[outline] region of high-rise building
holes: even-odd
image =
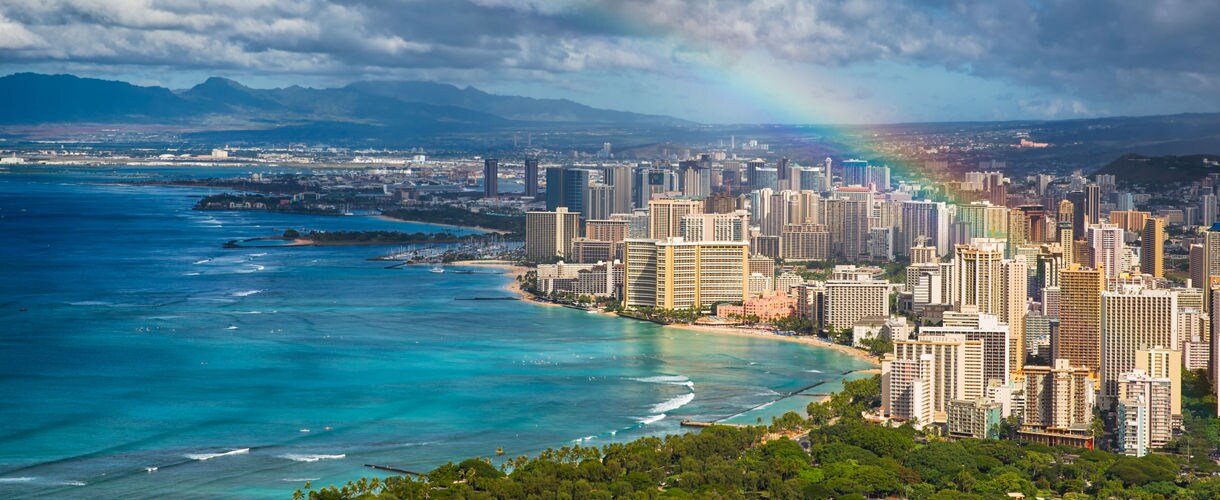
[[[788,181],[791,177],[791,167],[789,158],[785,157],[781,157],[777,162],[776,167],[778,181]]]
[[[1003,404],[987,398],[979,398],[972,400],[958,400],[950,401],[947,410],[947,429],[949,436],[956,438],[995,439],[1000,438],[998,430],[1003,418]]]
[[[1144,223],[1141,233],[1141,247],[1140,264],[1141,272],[1156,277],[1163,277],[1163,243],[1165,239],[1164,220],[1159,218],[1147,218]]]
[[[894,260],[894,252],[895,228],[888,226],[874,227],[869,229],[866,239],[867,257],[872,261],[888,262]]]
[[[1201,244],[1192,244],[1189,249],[1189,274],[1192,287],[1204,289],[1207,285],[1207,267],[1205,245]]]
[[[909,253],[911,265],[934,264],[939,262],[936,249],[935,247],[922,245],[917,245],[910,247]]]
[[[1144,456],[1152,450],[1163,447],[1172,439],[1174,426],[1170,408],[1170,402],[1173,388],[1169,379],[1160,377],[1154,377],[1140,370],[1122,373],[1117,383],[1116,430],[1119,451],[1129,456]]]
[[[1056,359],[1053,366],[1025,366],[1024,373],[1026,382],[1025,393],[1025,406],[1021,425],[1046,430],[1078,430],[1087,432],[1093,420],[1094,398],[1093,381],[1090,377],[1090,369],[1072,366],[1066,359]]]
[[[903,250],[916,246],[920,241],[926,241],[928,245],[937,248],[937,256],[943,256],[949,253],[948,213],[945,204],[931,201],[909,201],[902,204],[901,213],[901,228],[900,239],[896,247]]]
[[[1101,295],[1104,289],[1104,276],[1101,271],[1082,267],[1078,264],[1073,264],[1060,271],[1059,317],[1060,325],[1057,333],[1052,339],[1052,354],[1055,359],[1065,359],[1073,367],[1088,369],[1096,373],[1100,368]]]
[[[1163,378],[1169,380],[1171,385],[1170,398],[1170,411],[1175,427],[1180,426],[1182,415],[1182,380],[1183,356],[1181,351],[1169,346],[1157,347],[1138,349],[1135,353],[1134,370],[1142,372],[1154,378]]]
[[[825,282],[825,305],[826,327],[833,330],[840,330],[853,327],[860,319],[871,316],[888,317],[890,313],[890,284],[886,281],[860,277],[856,279],[832,279]]]
[[[1015,248],[1021,245],[1027,244],[1031,241],[1030,230],[1030,222],[1024,211],[1019,208],[1013,208],[1008,213],[1008,227],[1007,244],[1008,248]]]
[[[632,195],[635,207],[645,208],[650,200],[657,196],[661,196],[678,191],[678,180],[675,172],[665,168],[655,168],[648,166],[643,166],[634,172],[634,180],[632,184]]]
[[[740,302],[748,296],[748,259],[749,245],[745,242],[692,242],[676,237],[663,240],[626,240],[626,259],[624,267],[624,304],[628,307],[651,307],[667,309],[681,309],[706,306],[719,302]]]
[[[525,249],[526,259],[533,262],[544,262],[558,258],[565,258],[573,253],[572,242],[579,234],[580,225],[579,214],[570,211],[565,207],[560,207],[553,211],[532,211],[526,213],[526,234]]]
[[[623,241],[628,237],[629,225],[629,220],[623,219],[591,219],[586,222],[585,237],[591,240],[619,243]]]
[[[574,238],[572,242],[572,253],[568,260],[573,263],[582,264],[592,264],[608,262],[612,262],[615,260],[623,260],[619,250],[622,244],[617,244],[612,242],[593,240],[586,237],[581,238]]]
[[[933,420],[943,422],[949,401],[958,400],[970,400],[984,397],[984,349],[982,341],[967,340],[963,335],[957,334],[922,337],[918,340],[894,340],[893,359],[919,360],[925,355],[933,356],[932,373],[932,406],[935,414]],[[882,383],[884,387],[886,381],[883,369]]]
[[[588,170],[569,168],[547,168],[546,173],[547,188],[546,195],[546,206],[548,211],[553,211],[560,207],[566,207],[569,212],[576,213],[583,218],[587,218],[585,205],[587,196],[590,176]]]
[[[843,185],[848,186],[863,186],[867,184],[868,180],[867,174],[868,162],[864,160],[851,159],[842,161]]]
[[[746,161],[746,180],[747,186],[751,189],[759,189],[765,187],[769,187],[775,190],[775,186],[764,185],[767,183],[760,182],[758,175],[758,171],[764,169],[766,165],[764,160],[760,159]]]
[[[1028,309],[1029,272],[1026,258],[1022,255],[1018,255],[1001,263],[1000,275],[1000,308],[997,314],[1001,322],[1009,324],[1009,370],[1010,374],[1015,374],[1023,369],[1026,351],[1024,347],[1026,342],[1025,319]]]
[[[1087,237],[1093,259],[1092,266],[1096,269],[1103,269],[1107,279],[1115,279],[1126,270],[1122,264],[1123,244],[1123,229],[1109,224],[1101,224],[1087,228]]]
[[[919,338],[923,339],[927,336],[939,336],[949,334],[962,334],[968,340],[983,341],[984,375],[984,382],[997,381],[1002,384],[1007,384],[1010,375],[1011,343],[1009,339],[1009,325],[999,321],[998,317],[988,314],[953,312],[944,312],[942,325],[934,327],[925,326],[921,328]]]
[[[1100,187],[1096,184],[1090,184],[1085,186],[1085,213],[1087,220],[1087,224],[1095,224],[1099,223],[1101,214],[1100,209],[1100,198],[1101,194]]]
[[[869,225],[869,208],[867,203],[862,201],[836,198],[822,200],[822,208],[819,212],[822,224],[826,225],[831,237],[831,254],[841,256],[849,261],[859,259],[861,255],[866,253],[866,246],[867,232]]]
[[[826,192],[830,190],[830,180],[826,171],[820,168],[799,168],[794,171],[798,181],[798,186],[800,190],[809,190],[821,193]]]
[[[871,187],[874,191],[881,192],[886,192],[890,191],[890,168],[887,166],[868,166],[866,169],[866,181],[865,185]]]
[[[759,168],[754,170],[754,180],[753,189],[759,189],[768,188],[774,190],[780,189],[778,178],[777,170],[773,168]]]
[[[917,428],[933,423],[934,417],[934,396],[933,385],[935,358],[934,354],[924,353],[913,359],[898,359],[888,356],[882,360],[881,374],[882,384],[882,410],[889,418],[900,421],[912,421]]]
[[[780,235],[780,257],[788,261],[810,261],[825,260],[829,258],[830,240],[830,233],[824,225],[818,224],[787,224]]]
[[[701,213],[703,206],[701,201],[685,199],[670,199],[657,199],[648,201],[649,217],[649,238],[659,240],[682,235],[681,228],[681,219],[687,215]]]
[[[1079,240],[1083,239],[1089,223],[1087,213],[1087,201],[1085,191],[1073,191],[1066,194],[1066,201],[1070,202],[1072,207],[1071,220],[1073,233],[1071,237],[1075,240]]]
[[[539,191],[539,180],[538,173],[539,163],[536,158],[526,158],[524,161],[524,195],[531,198],[537,198]]]
[[[483,172],[484,182],[484,187],[483,196],[486,198],[493,198],[498,196],[498,159],[488,158],[484,162],[484,168]]]
[[[1141,232],[1147,219],[1151,217],[1151,213],[1142,211],[1123,210],[1112,210],[1109,214],[1109,222],[1114,225],[1121,228],[1125,231],[1134,232]]]
[[[1204,232],[1202,278],[1205,282],[1201,286],[1206,287],[1206,282],[1213,276],[1220,276],[1220,223],[1215,223]]]
[[[749,213],[742,210],[727,214],[717,213],[704,214],[694,213],[683,216],[679,221],[680,229],[680,234],[686,241],[719,241],[742,242],[749,241]]]
[[[978,202],[965,205],[957,206],[957,221],[969,223],[970,230],[969,238],[1007,238],[1009,229],[1009,209],[1002,206],[996,206],[986,202]]]
[[[986,314],[998,314],[1001,302],[999,286],[1001,282],[1000,270],[1003,253],[997,246],[979,247],[968,245],[958,245],[955,249],[952,275],[951,302],[957,311],[972,310]]]
[[[712,170],[709,168],[704,168],[694,161],[682,162],[679,171],[679,187],[685,197],[691,198],[702,199],[711,195],[712,186],[711,179]]]
[[[1199,225],[1209,227],[1218,222],[1217,213],[1217,197],[1211,193],[1207,193],[1200,197],[1199,217],[1200,221]]]
[[[717,193],[703,200],[705,204],[704,213],[732,213],[739,209],[739,201],[738,197],[728,193]]]
[[[613,196],[611,204],[611,213],[629,213],[634,207],[632,202],[633,184],[633,173],[631,167],[627,166],[612,166],[605,168],[603,175],[606,184],[612,187],[613,191]]]
[[[599,183],[595,183],[588,186],[584,199],[584,217],[591,219],[608,219],[613,212],[613,206],[615,194],[615,189],[611,186]]]
[[[1106,291],[1101,294],[1101,324],[1100,365],[1101,395],[1106,408],[1112,409],[1117,395],[1118,376],[1136,368],[1136,351],[1162,345],[1176,351],[1178,347],[1178,312],[1177,295],[1169,290],[1146,289],[1136,286],[1125,286],[1116,291]],[[1179,352],[1177,366],[1181,364]]]

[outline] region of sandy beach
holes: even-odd
[[[768,330],[761,329],[741,328],[733,326],[689,325],[673,324],[665,326],[668,328],[705,333],[774,340],[804,344],[822,348],[834,350],[872,364],[879,365],[879,359],[865,351],[848,346],[832,343],[815,336],[784,336],[775,334]]]
[[[680,330],[722,335],[727,335],[799,343],[821,348],[834,350],[874,365],[879,365],[879,358],[857,348],[832,343],[815,336],[787,336],[777,335],[768,330],[760,329],[741,328],[733,326],[689,325],[671,324],[664,327]],[[451,262],[446,265],[491,267],[506,270],[515,278],[503,288],[518,295],[521,299],[535,304],[552,307],[563,307],[551,302],[537,300],[532,295],[521,288],[521,283],[516,279],[532,269],[514,262],[494,260],[469,260]],[[609,316],[618,316],[617,314],[598,311],[598,313]]]
[[[485,267],[508,270],[508,274],[512,275],[514,279],[505,285],[503,289],[516,295],[523,301],[539,305],[551,307],[563,307],[562,305],[535,299],[533,295],[527,292],[521,287],[521,282],[517,279],[532,269],[514,262],[498,260],[467,260],[463,261],[454,261],[443,265]]]

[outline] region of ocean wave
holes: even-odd
[[[815,369],[808,369],[803,371],[811,373],[824,373],[823,371]]]
[[[238,327],[234,325],[231,325],[225,328],[227,330],[237,330],[238,328]]]
[[[70,480],[66,480],[64,481],[60,481],[58,484],[69,486],[85,486],[88,484],[84,481]]]
[[[695,393],[691,392],[677,396],[666,401],[653,406],[650,410],[650,413],[655,414],[661,414],[678,409],[690,403],[695,397]]]
[[[36,477],[0,477],[0,483],[23,483],[35,481]]]
[[[249,255],[252,257],[260,257],[265,256],[268,254],[265,252],[261,252],[259,253],[255,253]]]
[[[244,274],[252,273],[265,270],[265,266],[254,264],[246,264],[247,268],[233,270],[235,273],[239,273]]]
[[[208,258],[206,259],[202,259],[194,262],[193,264],[198,265],[205,264],[211,261],[213,259]]]
[[[256,294],[260,293],[264,290],[248,290],[244,291],[233,292],[231,295],[235,297],[245,297]]]
[[[663,414],[650,415],[650,416],[639,419],[638,422],[644,425],[647,425],[658,422],[666,418],[667,414],[661,413]]]
[[[316,462],[322,460],[344,459],[347,456],[344,454],[285,454],[278,457],[298,462]]]
[[[187,273],[183,273],[183,276],[199,276],[202,274],[198,272],[189,272]]]
[[[204,461],[219,457],[237,455],[249,453],[250,449],[248,448],[240,448],[218,453],[196,453],[186,454],[185,457],[194,460]]]
[[[312,478],[284,478],[280,479],[281,482],[300,483],[306,482],[310,482],[320,480],[320,477],[314,477]]]
[[[78,306],[111,306],[116,305],[112,302],[100,301],[88,300],[84,301],[70,302],[69,305]]]
[[[656,376],[640,378],[631,378],[630,380],[647,383],[674,385],[680,385],[685,386],[693,390],[694,388],[694,383],[687,377],[679,375],[663,375],[659,376]]]

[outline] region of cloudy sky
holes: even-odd
[[[536,97],[564,97],[600,107],[672,115],[705,122],[834,123],[1059,118],[1220,110],[1220,61],[1215,24],[1220,18],[1220,3],[1213,0],[854,0],[840,1],[788,0],[344,0],[6,0],[0,3],[0,72],[70,73],[185,89],[211,75],[226,76],[255,87],[334,86],[365,79],[424,79]]]

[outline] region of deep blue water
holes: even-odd
[[[132,168],[0,174],[0,497],[288,497],[308,479],[321,486],[378,473],[361,465],[371,463],[425,471],[450,460],[491,455],[501,446],[510,457],[577,442],[593,444],[678,431],[681,418],[721,419],[776,400],[779,395],[827,380],[816,392],[835,389],[842,372],[867,366],[836,352],[776,341],[700,334],[517,301],[460,301],[455,298],[506,294],[507,275],[432,273],[422,267],[391,269],[367,258],[388,252],[386,247],[272,248],[222,249],[224,241],[274,234],[286,228],[430,231],[442,228],[361,217],[300,216],[251,212],[200,212],[189,209],[204,189],[103,184],[136,174],[179,176],[222,175],[232,171]],[[735,418],[743,422],[804,405],[808,398],[795,397]]]

